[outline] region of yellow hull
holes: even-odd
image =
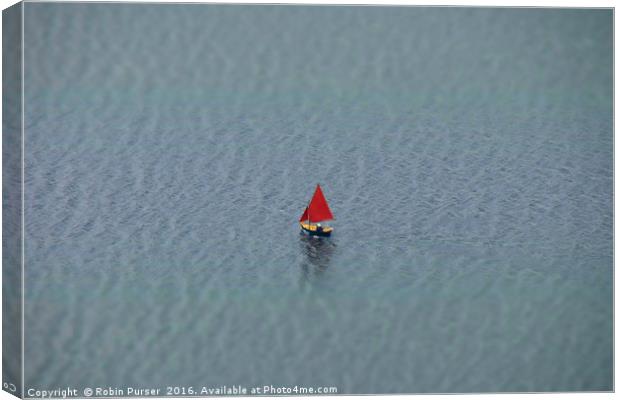
[[[330,236],[333,231],[333,227],[322,226],[320,230],[319,231],[319,227],[315,224],[313,224],[305,222],[300,222],[300,227],[301,225],[302,230],[311,235],[324,236]]]

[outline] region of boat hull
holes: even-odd
[[[318,227],[317,225],[305,223],[300,223],[300,225],[302,232],[312,236],[327,237],[331,236],[332,232],[333,232],[333,228],[329,227]]]

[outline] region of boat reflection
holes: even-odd
[[[332,256],[336,247],[335,243],[330,239],[311,236],[302,233],[300,236],[300,243],[304,257],[301,266],[305,276],[308,278],[312,275],[319,275],[328,268]]]

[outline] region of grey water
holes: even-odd
[[[85,3],[25,3],[25,389],[193,386],[335,386],[339,393],[388,393],[612,390],[613,202],[612,9],[537,9]],[[300,235],[297,220],[319,182],[335,216],[333,237],[324,241]]]

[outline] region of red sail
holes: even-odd
[[[309,221],[314,223],[334,219],[331,211],[319,185],[317,185],[315,192],[309,205],[304,212],[299,221]]]
[[[308,207],[306,207],[304,212],[299,221],[301,222],[303,221],[307,221],[308,219]]]

